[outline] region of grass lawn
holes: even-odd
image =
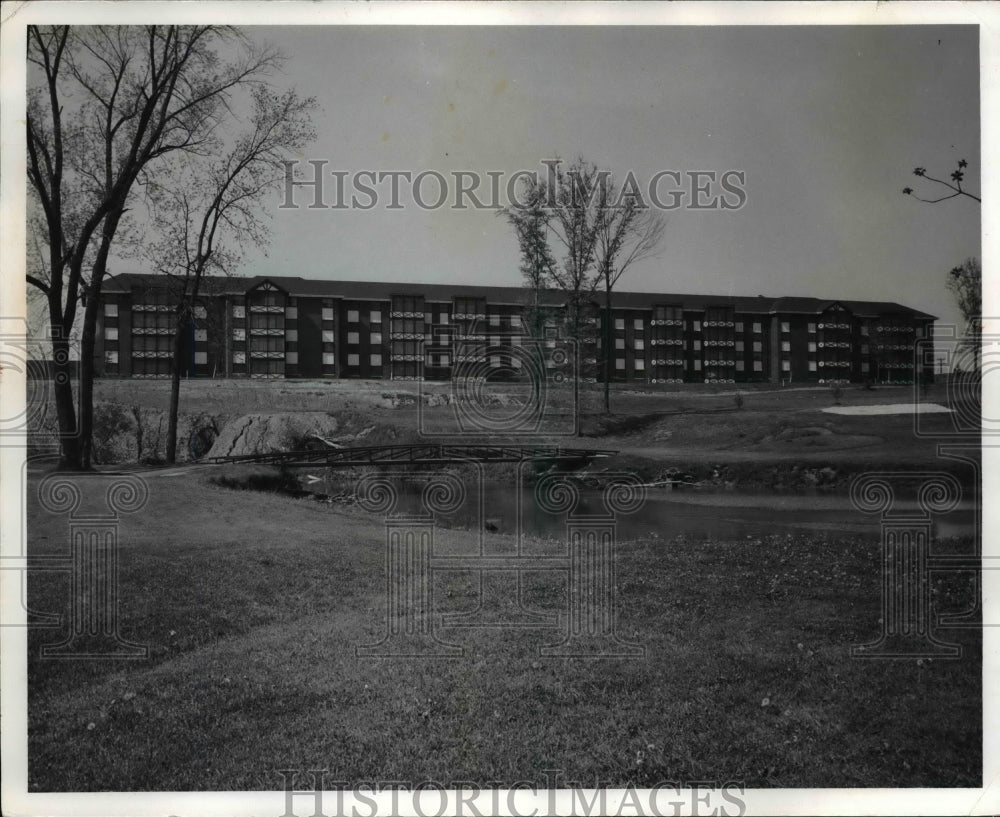
[[[377,640],[385,619],[384,534],[380,520],[357,510],[274,494],[226,489],[200,475],[183,478],[150,477],[150,499],[143,512],[122,518],[121,615],[123,636],[150,646],[148,661],[43,661],[38,647],[61,637],[57,631],[32,629],[29,635],[29,791],[231,790],[280,788],[279,768],[327,768],[331,780],[471,781],[501,785],[527,779],[545,785],[544,769],[585,786],[649,785],[666,780],[740,781],[747,787],[880,786],[981,786],[981,634],[976,631],[940,631],[965,647],[961,660],[852,661],[849,646],[876,638],[880,613],[878,542],[807,534],[711,542],[654,538],[620,543],[617,571],[620,634],[646,648],[645,659],[559,659],[539,657],[537,646],[559,639],[557,630],[446,629],[441,637],[467,649],[462,658],[442,660],[357,658],[354,647]],[[30,555],[66,553],[67,517],[50,515],[37,505],[34,476],[28,486]],[[435,573],[436,614],[471,610],[478,603],[470,572]],[[64,610],[67,579],[56,573],[29,575],[29,604],[37,610]],[[562,610],[566,589],[558,574],[527,574],[527,598],[537,609]],[[937,610],[962,610],[972,602],[967,574],[951,573],[933,586]],[[467,531],[445,530],[436,535],[441,549],[468,544]],[[85,501],[103,496],[102,478],[81,477]],[[496,535],[490,542],[509,547],[511,538]]]

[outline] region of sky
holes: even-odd
[[[624,290],[893,300],[955,322],[959,316],[944,285],[947,270],[980,252],[980,205],[965,197],[931,206],[902,195],[905,186],[932,197],[933,185],[912,175],[916,165],[947,179],[959,159],[968,160],[966,187],[978,195],[980,160],[978,30],[969,26],[768,27],[294,27],[249,28],[252,37],[278,46],[289,59],[275,83],[317,98],[317,139],[302,157],[338,171],[436,171],[449,177],[454,171],[489,172],[544,171],[543,160],[581,156],[624,177],[630,170],[644,186],[659,170],[744,172],[746,205],[734,210],[669,211],[660,254],[633,267],[619,285]],[[305,208],[313,196],[297,191],[298,209],[272,208],[273,239],[267,257],[251,258],[240,273],[355,280],[519,284],[517,247],[509,226],[491,210],[419,209],[403,183],[399,209],[389,209],[387,181],[378,204],[368,211]],[[333,177],[328,175],[324,198],[333,200]],[[425,197],[436,198],[436,182],[426,182]]]

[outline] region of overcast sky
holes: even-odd
[[[911,174],[916,165],[947,179],[959,158],[968,160],[967,187],[979,194],[979,34],[974,26],[865,27],[648,27],[642,28],[302,27],[250,29],[252,35],[278,45],[289,57],[282,82],[318,99],[318,139],[304,158],[327,160],[338,171],[503,171],[541,169],[541,160],[580,155],[621,175],[632,170],[643,185],[659,170],[743,171],[747,200],[742,209],[670,212],[661,255],[632,269],[620,287],[632,290],[895,300],[954,321],[958,317],[943,283],[948,269],[981,251],[979,205],[964,197],[931,207],[900,194],[907,185],[931,195],[934,189]],[[270,256],[253,262],[242,272],[342,279],[519,284],[517,247],[507,225],[490,211],[389,210],[382,201],[372,211],[276,209]],[[405,183],[400,201],[411,205]]]

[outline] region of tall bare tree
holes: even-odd
[[[46,295],[53,340],[54,393],[61,434],[60,467],[68,469],[89,469],[92,449],[94,355],[100,295],[110,253],[138,177],[160,159],[175,152],[204,153],[212,151],[216,132],[235,89],[258,82],[281,62],[276,51],[255,47],[237,29],[197,26],[133,26],[31,27],[27,29],[29,73],[27,112],[28,177],[33,211],[42,230],[48,256],[42,272],[28,274],[27,281]],[[74,406],[69,343],[81,305],[84,309],[80,340],[79,418]]]
[[[265,249],[270,235],[265,212],[261,207],[266,197],[279,189],[284,176],[283,161],[293,152],[303,149],[315,136],[310,114],[317,108],[314,98],[301,99],[293,89],[278,95],[264,84],[254,89],[248,126],[225,155],[197,160],[174,160],[151,179],[142,179],[150,206],[150,240],[140,242],[148,264],[169,278],[176,303],[166,449],[167,463],[175,463],[183,348],[183,339],[193,324],[203,276],[207,271],[225,274],[233,271],[250,248]]]
[[[612,176],[599,189],[599,219],[597,224],[595,257],[598,282],[604,291],[603,343],[604,407],[606,413],[610,413],[610,385],[613,373],[613,359],[612,292],[619,281],[634,263],[657,255],[663,236],[666,222],[661,214],[652,210],[639,199],[622,192]]]

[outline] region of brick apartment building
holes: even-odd
[[[470,360],[484,372],[518,374],[528,349],[554,348],[563,341],[564,293],[548,290],[535,295],[520,287],[317,280],[283,276],[205,278],[194,316],[183,340],[184,377],[450,379]],[[930,362],[915,371],[914,341],[931,335],[934,316],[894,303],[790,297],[736,296],[618,292],[613,294],[612,339],[613,377],[616,382],[666,383],[719,382],[913,382],[915,377],[934,377]],[[169,377],[177,295],[168,278],[131,273],[113,276],[105,283],[96,350],[96,373],[106,377]],[[604,333],[599,298],[584,322],[579,355],[585,378],[602,378]],[[524,314],[530,301],[530,315],[545,314],[531,334]]]

